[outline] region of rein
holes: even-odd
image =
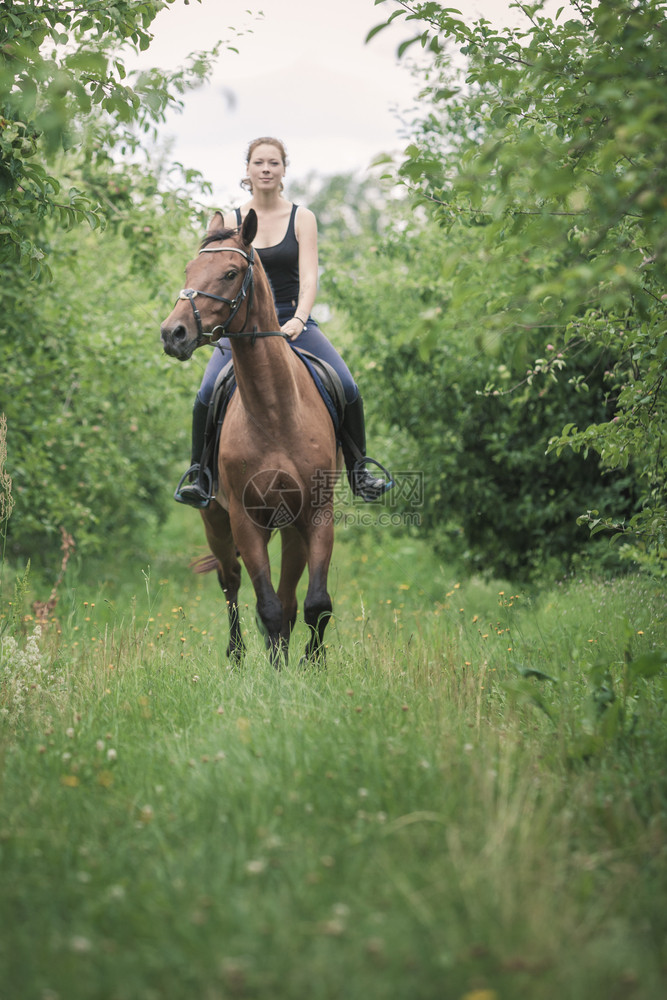
[[[251,310],[254,294],[254,279],[253,275],[254,261],[254,248],[250,248],[250,255],[238,248],[232,247],[207,247],[201,249],[198,253],[235,252],[241,254],[248,262],[248,267],[244,276],[241,287],[236,296],[232,299],[199,290],[187,288],[179,292],[178,299],[189,299],[192,308],[197,328],[198,339],[200,343],[208,339],[213,343],[218,343],[210,339],[220,330],[219,341],[223,335],[232,338],[250,337],[252,343],[257,337],[286,336],[280,331],[245,331],[245,324],[241,331],[233,333],[227,329],[237,314],[247,294],[248,300],[246,315],[246,323]],[[216,326],[208,333],[204,332],[199,311],[193,299],[198,295],[230,305],[230,313],[227,319],[223,324]]]

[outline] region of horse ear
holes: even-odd
[[[224,223],[224,217],[222,212],[216,211],[210,221],[206,235],[210,235],[214,232],[218,232],[225,228]]]
[[[250,209],[247,214],[242,226],[241,235],[243,240],[246,245],[250,245],[253,241],[256,235],[258,226],[258,221],[256,213],[254,209]]]

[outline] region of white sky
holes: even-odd
[[[289,157],[288,178],[303,178],[313,171],[323,176],[350,171],[363,173],[379,153],[400,150],[404,145],[398,113],[414,106],[418,86],[405,63],[396,60],[397,45],[417,32],[403,17],[365,44],[367,31],[387,18],[396,5],[388,2],[375,6],[373,0],[205,0],[186,5],[179,0],[153,21],[154,41],[139,65],[181,66],[191,52],[209,49],[221,38],[238,48],[238,54],[224,50],[215,68],[211,85],[185,96],[185,113],[170,118],[162,134],[174,137],[173,159],[200,170],[214,186],[213,205],[227,209],[246,196],[238,185],[244,174],[245,154],[249,141],[260,135],[276,135],[285,141]],[[458,7],[469,23],[481,15],[500,26],[523,19],[503,0],[443,0],[443,6]],[[247,33],[238,38],[228,26]],[[231,106],[227,95],[230,90],[235,98]],[[561,5],[554,0],[551,15]],[[407,52],[420,53],[419,45]]]

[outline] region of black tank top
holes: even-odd
[[[275,303],[297,302],[299,294],[299,245],[296,237],[295,226],[295,217],[298,206],[294,204],[291,212],[286,234],[282,241],[276,245],[264,248],[257,248],[257,252],[271,284]],[[238,226],[242,225],[242,218],[240,208],[236,208],[235,212]]]

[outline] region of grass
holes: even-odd
[[[338,539],[331,580],[336,618],[328,633],[328,669],[300,669],[298,660],[306,632],[297,629],[293,662],[279,674],[270,667],[254,626],[251,596],[244,590],[248,655],[243,669],[230,672],[224,659],[226,616],[213,578],[188,577],[184,566],[200,540],[191,513],[178,511],[166,533],[163,556],[108,583],[65,582],[51,623],[31,663],[25,636],[2,662],[4,708],[11,704],[8,664],[24,683],[0,738],[2,766],[0,817],[0,998],[85,1000],[257,998],[517,1000],[663,997],[667,983],[667,728],[665,724],[665,600],[661,587],[647,579],[571,580],[531,595],[503,581],[458,580],[416,540],[351,531]]]

